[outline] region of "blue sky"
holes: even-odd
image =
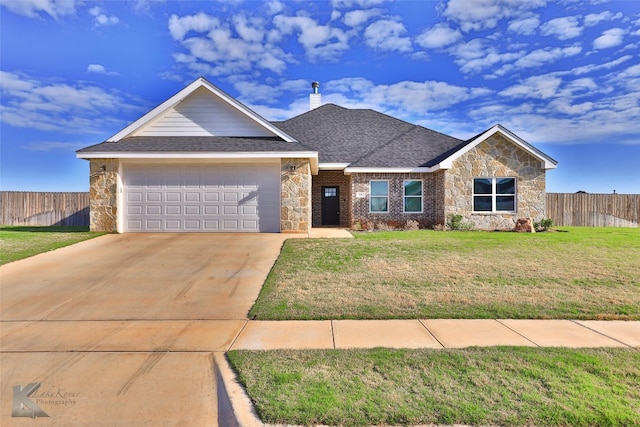
[[[548,172],[548,192],[640,193],[640,1],[455,0],[429,1],[338,0],[317,2],[299,1],[158,1],[0,0],[0,144],[1,190],[48,191],[88,191],[88,162],[74,158],[76,149],[103,141],[202,75],[271,121],[286,119],[308,110],[310,82],[319,80],[323,101],[353,108],[371,108],[465,140],[498,122],[559,161],[559,169]]]

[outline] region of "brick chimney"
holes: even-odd
[[[312,82],[312,92],[309,97],[310,103],[310,110],[312,110],[316,108],[321,106],[321,95],[319,92],[319,82]]]

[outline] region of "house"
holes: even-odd
[[[426,228],[445,223],[448,214],[461,214],[478,229],[512,229],[518,218],[528,217],[537,220],[545,217],[545,171],[556,167],[557,162],[499,124],[465,141],[370,110],[350,109],[331,104],[321,105],[317,82],[310,97],[310,111],[282,122],[269,122],[203,78],[199,79],[104,142],[77,151],[77,158],[90,160],[90,221],[92,230],[126,232],[308,232],[311,227],[332,226],[372,228],[381,224],[401,227],[411,220]]]

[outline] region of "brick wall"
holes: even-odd
[[[384,224],[396,228],[403,228],[409,220],[417,221],[421,228],[430,228],[436,223],[437,215],[437,194],[436,183],[438,178],[437,174],[407,173],[364,173],[352,175],[352,190],[353,198],[352,225],[359,223],[362,228],[371,228],[378,224]],[[421,179],[423,183],[423,213],[403,213],[403,182],[408,179]],[[369,213],[369,180],[389,180],[389,211],[385,213]],[[367,197],[359,198],[355,197],[356,193],[365,193]]]
[[[318,175],[313,177],[312,184],[312,223],[314,227],[318,227],[322,225],[322,186],[334,186],[339,187],[340,207],[340,227],[351,227],[350,207],[351,199],[351,176],[345,175],[343,171],[320,171]]]

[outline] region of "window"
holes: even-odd
[[[421,213],[423,209],[422,206],[422,180],[405,180],[403,187],[403,208],[405,213]]]
[[[371,180],[370,183],[370,212],[388,212],[389,185],[388,181],[384,180]]]
[[[473,208],[474,212],[515,212],[516,186],[516,182],[515,178],[475,178],[473,192]]]
[[[324,190],[324,197],[336,197],[337,195],[337,188],[333,187],[325,187]]]

